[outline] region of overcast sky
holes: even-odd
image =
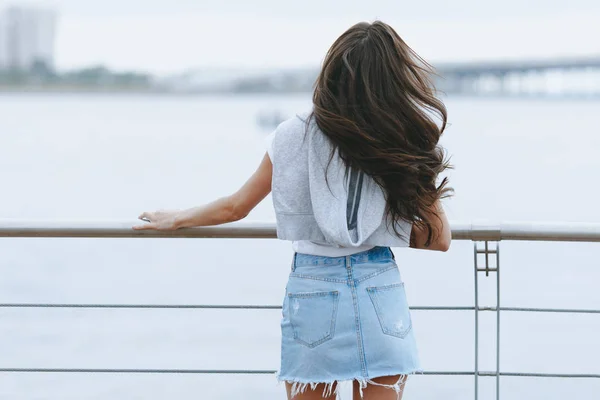
[[[551,0],[430,0],[424,1],[386,0],[303,0],[294,2],[279,0],[60,0],[44,1],[0,0],[0,8],[10,4],[23,4],[54,7],[59,13],[58,32],[56,44],[57,66],[62,69],[100,63],[119,69],[144,69],[159,73],[169,73],[196,67],[263,68],[316,66],[333,40],[354,22],[378,18],[390,23],[416,51],[431,62],[517,58],[545,58],[565,56],[600,55],[600,0],[555,1]]]

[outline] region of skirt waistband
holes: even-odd
[[[347,256],[335,257],[320,256],[300,253],[295,253],[293,265],[294,267],[307,266],[316,266],[320,265],[324,266],[341,265],[346,265],[347,261],[351,265],[379,261],[394,260],[394,255],[389,247],[374,247],[372,249]]]

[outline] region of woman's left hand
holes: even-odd
[[[145,221],[148,223],[142,225],[138,225],[133,227],[134,230],[163,230],[168,231],[177,229],[176,221],[179,213],[178,211],[157,211],[155,212],[145,212],[141,214],[138,218],[143,221]]]

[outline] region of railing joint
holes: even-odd
[[[496,272],[498,271],[497,268],[478,268],[477,271],[480,272],[486,272],[486,275],[486,276],[490,276],[487,273],[492,272]]]

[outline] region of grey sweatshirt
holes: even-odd
[[[347,168],[337,151],[329,163],[332,147],[330,141],[319,129],[313,119],[308,121],[309,112],[283,122],[277,127],[273,141],[273,168],[272,195],[276,217],[278,238],[285,240],[309,240],[317,243],[343,247],[357,247],[362,245],[400,247],[408,247],[412,224],[405,221],[397,223],[398,232],[404,232],[400,237],[395,234],[386,212],[385,192],[365,173]]]

